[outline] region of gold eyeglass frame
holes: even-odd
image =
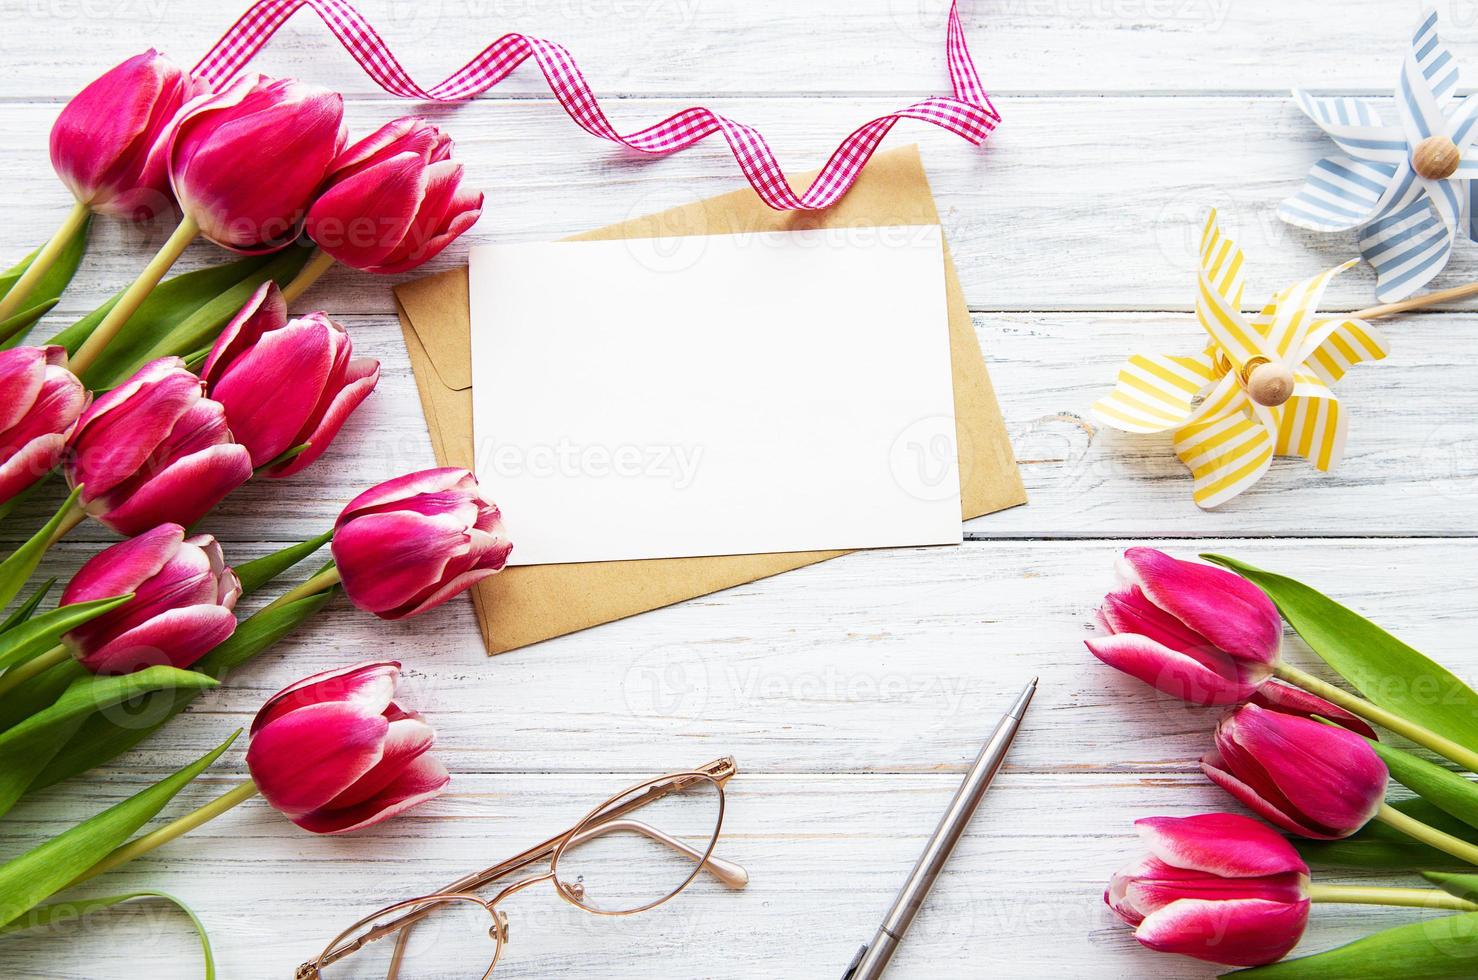
[[[358,920],[333,939],[316,959],[299,965],[294,980],[322,980],[321,971],[380,939],[398,933],[386,980],[398,980],[411,928],[438,908],[454,902],[476,904],[490,916],[489,938],[494,942],[491,961],[481,980],[490,980],[508,937],[508,918],[496,907],[514,893],[549,880],[557,893],[565,901],[594,915],[625,916],[647,911],[678,896],[705,870],[730,888],[743,888],[748,882],[748,873],[739,865],[712,855],[721,834],[725,807],[724,786],[738,771],[735,759],[726,756],[693,770],[675,772],[635,784],[608,798],[565,831],[512,858],[457,880],[439,892],[392,904]],[[559,859],[570,846],[619,830],[639,833],[695,860],[693,870],[680,885],[664,897],[640,907],[621,911],[600,910],[583,903],[583,888],[558,879]],[[713,833],[705,853],[640,821],[625,818],[630,813],[694,784],[695,780],[712,783],[718,795],[718,813]],[[512,882],[487,901],[472,893],[545,858],[551,860],[547,871]],[[373,925],[385,916],[404,912],[390,921]]]

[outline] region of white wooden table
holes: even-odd
[[[0,822],[0,855],[8,856],[176,768],[248,720],[265,696],[301,674],[369,657],[399,657],[456,780],[448,796],[353,838],[311,838],[256,801],[99,883],[93,894],[156,886],[185,897],[204,917],[229,980],[281,977],[357,914],[429,889],[554,831],[627,782],[731,753],[740,760],[722,850],[753,874],[746,892],[693,894],[646,916],[599,921],[538,893],[514,901],[509,977],[835,978],[884,910],[1005,699],[1035,673],[1043,687],[1009,763],[890,974],[907,977],[1208,977],[1214,968],[1141,950],[1099,901],[1107,875],[1136,851],[1132,819],[1230,806],[1195,770],[1215,714],[1178,705],[1094,662],[1080,643],[1120,549],[1151,540],[1179,554],[1223,550],[1322,585],[1471,679],[1478,671],[1470,627],[1477,577],[1469,540],[1478,524],[1478,417],[1472,395],[1478,316],[1459,311],[1402,318],[1388,362],[1352,373],[1339,388],[1354,417],[1345,465],[1330,477],[1282,460],[1256,490],[1218,513],[1198,512],[1166,439],[1132,439],[1102,430],[1085,413],[1129,351],[1192,346],[1193,244],[1206,207],[1215,205],[1249,256],[1249,301],[1354,253],[1349,236],[1316,237],[1280,224],[1273,210],[1326,145],[1285,94],[1296,81],[1347,93],[1387,94],[1418,5],[1380,0],[1282,0],[979,1],[963,10],[975,55],[1006,121],[985,150],[903,123],[890,142],[918,140],[1033,502],[970,524],[963,548],[862,553],[489,660],[483,656],[465,599],[411,623],[380,624],[341,601],[119,764],[33,797]],[[557,38],[573,50],[618,123],[631,128],[698,100],[761,127],[788,168],[814,167],[853,124],[945,87],[942,0],[856,0],[826,6],[775,0],[573,0],[561,3],[368,0],[362,5],[414,74],[436,80],[502,31]],[[355,133],[414,110],[445,124],[489,206],[471,241],[545,240],[742,186],[729,155],[717,141],[661,160],[633,161],[573,127],[530,65],[486,99],[449,109],[395,102],[373,88],[312,18],[299,15],[256,65],[342,88]],[[4,174],[0,258],[10,262],[50,233],[70,202],[47,166],[45,135],[63,99],[105,67],[150,44],[191,63],[240,11],[238,0],[0,0],[0,174]],[[386,282],[336,270],[304,299],[341,319],[384,366],[382,386],[316,467],[295,480],[247,486],[208,521],[238,561],[323,530],[358,487],[433,462]],[[184,920],[165,912],[109,917],[65,938],[8,937],[0,946],[5,977],[196,977],[198,961]],[[102,224],[85,270],[49,322],[66,323],[125,283],[165,232]],[[1319,950],[1421,914],[1317,908],[1303,950]],[[1478,72],[1478,28],[1469,5],[1451,2],[1442,32],[1462,61]],[[183,794],[172,813],[208,798],[242,771],[239,750]],[[1373,279],[1362,267],[1330,290],[1326,310],[1368,305]],[[107,535],[87,525],[54,556],[52,571],[65,575]],[[1478,247],[1464,242],[1438,286],[1478,277]],[[1295,639],[1290,656],[1307,668],[1314,660]],[[187,261],[220,260],[203,245]],[[432,268],[462,260],[463,244]]]

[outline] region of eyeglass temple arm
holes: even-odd
[[[703,853],[684,842],[640,821],[627,819],[612,819],[591,828],[571,838],[571,844],[578,844],[611,833],[627,831],[639,833],[697,861],[703,860],[703,868],[724,884],[733,888],[744,888],[750,880],[746,869],[736,863],[711,855],[705,861]]]

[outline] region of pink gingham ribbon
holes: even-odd
[[[804,193],[796,195],[764,137],[755,129],[698,106],[686,109],[641,130],[623,135],[612,125],[568,50],[557,43],[514,33],[501,36],[457,72],[427,90],[412,79],[371,24],[345,0],[258,0],[231,28],[195,68],[196,75],[217,86],[239,73],[282,25],[303,6],[313,10],[374,81],[390,94],[406,98],[449,102],[470,99],[499,83],[528,58],[533,57],[562,107],[579,126],[591,134],[641,152],[661,155],[685,148],[721,131],[746,178],[766,204],[777,210],[817,210],[833,204],[849,189],[878,145],[899,120],[907,118],[934,124],[979,146],[1001,121],[974,68],[955,2],[949,13],[946,44],[948,68],[954,89],[954,97],[932,97],[861,125],[843,140]]]

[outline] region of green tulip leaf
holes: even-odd
[[[97,912],[130,902],[148,899],[159,899],[174,905],[190,919],[201,942],[205,980],[214,980],[216,973],[212,947],[203,924],[194,911],[180,899],[165,892],[153,890],[141,890],[120,895],[59,902],[33,908],[9,925],[0,929],[0,935],[39,928],[61,928],[88,917]]]
[[[6,333],[6,328],[16,319],[44,306],[37,319],[51,309],[70,283],[81,264],[88,245],[88,232],[93,218],[90,214],[86,220],[79,224],[52,265],[34,286],[26,300],[31,306],[26,312],[15,315],[0,326],[0,349],[12,346],[24,336],[24,327],[13,333]],[[14,266],[0,274],[0,297],[6,296],[39,252],[38,248]]]
[[[1320,841],[1297,838],[1289,839],[1306,862],[1318,867],[1403,871],[1440,868],[1471,869],[1470,865],[1460,859],[1428,846],[1381,822],[1373,820],[1353,836],[1339,840]],[[1416,797],[1392,803],[1393,808],[1445,833],[1478,845],[1478,831],[1448,814],[1427,800]]]
[[[25,601],[0,624],[0,636],[29,620],[58,580],[54,577],[47,580],[37,587]]]
[[[187,707],[200,694],[197,688],[157,692],[143,699],[137,705],[137,717],[149,721],[130,724],[102,713],[89,717],[32,782],[30,790],[39,790],[86,772],[127,752],[151,736]],[[233,635],[194,665],[193,670],[217,679],[224,679],[228,672],[241,666],[286,635],[330,601],[335,590],[331,589],[270,610],[260,612],[242,622]]]
[[[57,305],[58,299],[50,299],[14,314],[0,322],[0,349],[7,349],[17,343],[26,331]]]
[[[1478,974],[1478,913],[1464,913],[1423,920],[1388,929],[1326,952],[1226,974],[1239,980],[1392,980],[1447,980],[1451,978],[1471,978]]]
[[[1366,739],[1386,764],[1392,778],[1442,810],[1478,830],[1478,786],[1457,773],[1407,752]]]
[[[333,534],[331,530],[316,537],[234,567],[234,571],[241,583],[243,596],[250,595],[272,581],[278,576],[314,553],[331,540]]]
[[[191,781],[213,763],[236,739],[238,731],[216,748],[191,764],[132,797],[100,813],[0,867],[0,925],[10,924],[42,901],[71,883],[127,841]]]
[[[199,673],[166,666],[154,666],[122,676],[86,676],[72,683],[54,703],[0,734],[0,815],[8,812],[27,790],[40,772],[73,736],[88,717],[111,709],[151,692],[171,690],[198,690],[219,685],[214,678]]]
[[[95,390],[114,387],[149,360],[168,355],[185,356],[210,343],[256,288],[271,277],[283,286],[301,269],[312,249],[294,246],[272,255],[253,256],[172,277],[158,285],[82,377]],[[118,295],[50,340],[74,354],[117,302]]]
[[[1466,873],[1462,874],[1430,871],[1423,871],[1422,876],[1454,896],[1471,901],[1478,901],[1478,874]]]
[[[0,632],[0,670],[22,663],[56,646],[63,634],[129,601],[134,595],[130,593],[120,596],[69,604],[33,618],[11,630]]]
[[[1446,669],[1355,612],[1303,584],[1279,574],[1267,572],[1226,556],[1207,554],[1201,557],[1231,569],[1263,589],[1306,643],[1340,675],[1374,703],[1441,734],[1470,749],[1478,752],[1478,693]]]
[[[77,486],[47,523],[0,564],[0,610],[4,609],[22,589],[65,522],[74,514],[83,487]]]
[[[55,703],[65,690],[78,680],[89,675],[86,669],[73,658],[52,666],[16,687],[0,700],[0,733],[7,731],[26,719]]]

